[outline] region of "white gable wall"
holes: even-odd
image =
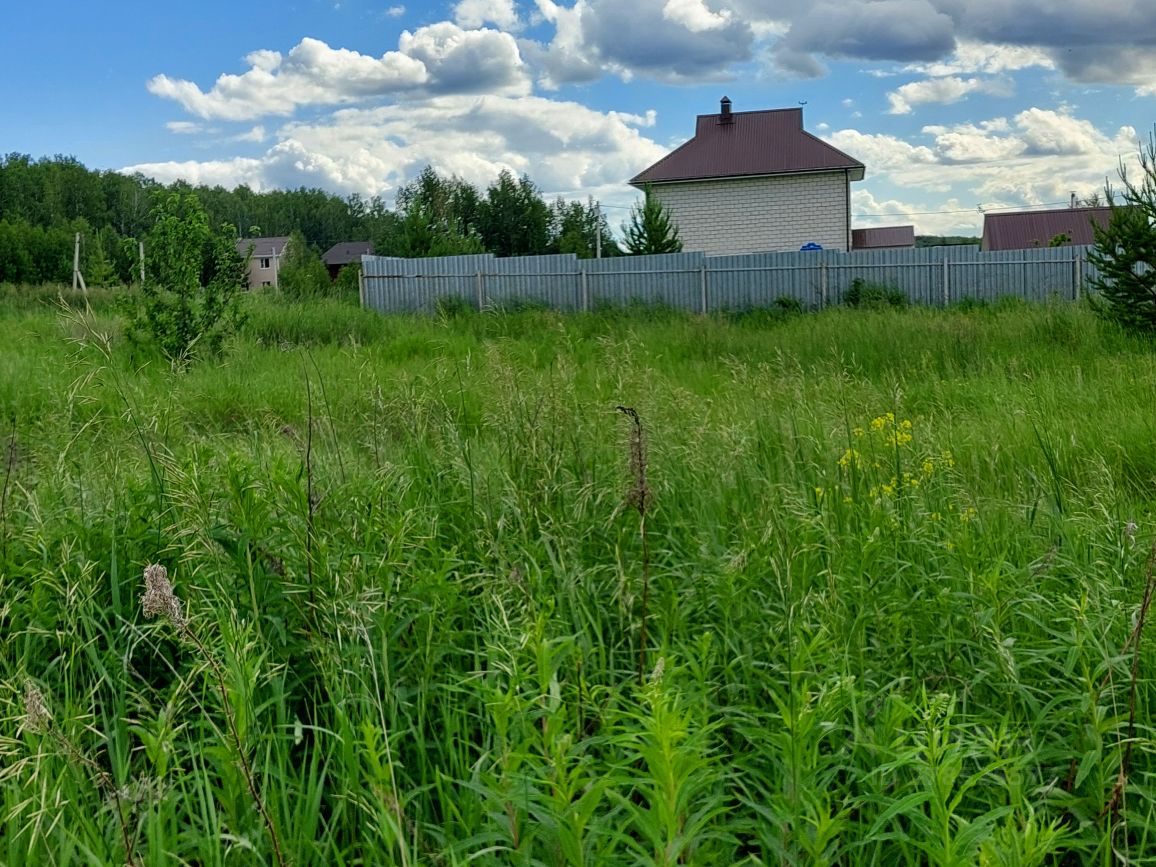
[[[679,229],[684,251],[721,255],[798,249],[808,242],[818,243],[825,249],[845,250],[849,249],[849,184],[845,171],[806,174],[654,184],[651,190],[669,211]]]

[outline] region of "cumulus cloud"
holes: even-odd
[[[467,29],[477,29],[488,23],[508,31],[516,31],[522,28],[513,0],[461,0],[455,6],[453,12],[454,22],[461,27]]]
[[[1120,160],[1133,160],[1136,149],[1136,130],[1128,125],[1109,133],[1067,111],[1032,107],[1009,118],[998,117],[976,123],[923,126],[922,133],[929,143],[916,145],[894,136],[866,133],[852,129],[840,130],[824,137],[834,145],[865,162],[869,178],[915,190],[944,195],[965,188],[984,204],[1038,205],[1066,200],[1071,190],[1083,197],[1103,187],[1106,178],[1114,177]]]
[[[526,93],[530,82],[513,36],[491,29],[465,30],[448,21],[401,33],[399,49],[375,58],[306,37],[284,57],[277,51],[258,50],[245,57],[250,69],[240,75],[222,74],[207,92],[192,82],[158,74],[147,84],[150,93],[178,102],[188,112],[204,119],[247,120],[265,116],[290,116],[301,106],[350,104],[370,98],[423,93],[471,92]]]
[[[545,87],[591,80],[609,72],[626,80],[639,75],[665,81],[695,81],[723,80],[733,75],[733,65],[751,60],[755,35],[750,23],[732,12],[729,3],[704,0],[577,0],[571,7],[549,0],[536,0],[542,19],[554,26],[554,37],[548,44],[526,39],[522,46],[540,69],[540,79]]]
[[[1031,46],[986,43],[972,40],[959,40],[951,56],[929,63],[908,64],[907,70],[934,77],[982,73],[991,75],[1034,67],[1049,69],[1055,68],[1055,62],[1045,51]]]
[[[429,164],[444,174],[455,174],[477,185],[489,184],[502,169],[529,174],[546,193],[582,197],[592,194],[609,202],[621,199],[628,204],[634,195],[624,181],[665,154],[666,149],[641,133],[654,116],[598,112],[577,103],[539,97],[469,96],[453,95],[403,105],[342,109],[320,122],[290,122],[275,133],[276,142],[259,158],[222,161],[153,163],[125,167],[125,172],[139,171],[164,182],[185,178],[195,183],[248,184],[257,189],[314,185],[337,192],[387,195]]]
[[[809,12],[796,19],[781,42],[779,50],[802,54],[821,54],[829,57],[871,60],[932,60],[941,57],[955,47],[955,25],[950,17],[937,10],[929,0],[839,0],[822,0]]]
[[[684,27],[694,33],[718,29],[727,25],[732,19],[732,12],[725,8],[714,10],[708,7],[703,0],[666,0],[662,10],[663,17]]]
[[[999,93],[1006,89],[1003,84],[995,80],[975,78],[963,79],[956,75],[922,80],[908,83],[887,94],[890,114],[907,114],[912,112],[915,106],[922,104],[949,104],[957,102],[974,92]]]

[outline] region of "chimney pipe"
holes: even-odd
[[[733,118],[731,108],[732,104],[730,99],[726,96],[723,96],[720,103],[720,116],[719,123],[733,123]]]
[[[1076,192],[1072,190],[1070,198],[1070,208],[1076,208],[1077,204],[1077,199]]]

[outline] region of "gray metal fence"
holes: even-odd
[[[770,306],[780,298],[791,298],[812,309],[841,303],[856,280],[901,291],[912,304],[943,306],[966,299],[989,300],[1010,296],[1031,300],[1078,299],[1094,271],[1087,259],[1087,247],[1041,248],[1001,252],[981,252],[973,246],[845,252],[826,251],[717,256],[689,253],[583,260],[571,255],[496,258],[489,254],[420,259],[363,256],[361,305],[382,312],[432,312],[443,299],[477,308],[535,304],[571,311],[634,303],[662,304],[698,312],[738,310]]]

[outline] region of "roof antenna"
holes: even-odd
[[[799,100],[798,103],[799,106],[805,106],[809,103],[808,102],[807,100]]]

